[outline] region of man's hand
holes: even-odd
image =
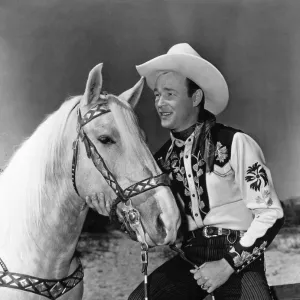
[[[86,202],[90,208],[91,208],[96,211],[100,214],[106,216],[108,216],[110,212],[110,209],[112,200],[104,196],[104,193],[97,193],[99,194],[94,193],[93,195],[89,196],[86,197]]]
[[[233,269],[225,259],[222,259],[217,261],[207,262],[202,265],[197,269],[190,270],[190,272],[194,274],[194,277],[197,282],[197,284],[201,286],[201,288],[207,290],[208,293],[212,293],[218,287],[225,283],[234,271]]]

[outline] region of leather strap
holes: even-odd
[[[0,287],[6,287],[25,291],[40,295],[48,298],[54,300],[66,293],[73,288],[79,283],[81,282],[84,276],[83,267],[79,258],[77,258],[79,265],[73,273],[66,277],[61,279],[45,279],[32,276],[24,274],[11,272],[7,270],[0,271]]]
[[[240,238],[241,237],[244,235],[245,231],[239,230],[235,230],[218,227],[210,226],[204,226],[204,227],[197,229],[193,231],[189,231],[187,235],[187,239],[189,240],[198,236],[203,236],[207,238],[210,238],[218,236],[224,236],[235,235]]]

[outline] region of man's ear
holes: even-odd
[[[197,107],[201,102],[203,98],[203,91],[200,89],[199,89],[195,91],[193,95],[192,94],[193,107]]]

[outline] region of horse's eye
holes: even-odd
[[[103,144],[114,144],[115,142],[108,136],[101,136],[97,139]]]

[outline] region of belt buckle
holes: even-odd
[[[207,231],[210,227],[211,226],[205,226],[203,230],[203,233],[204,237],[209,238],[213,237],[217,237],[219,235],[217,234],[213,234],[209,235]]]

